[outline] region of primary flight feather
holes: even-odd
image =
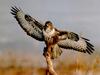
[[[11,14],[13,14],[15,18],[18,22],[21,27],[27,34],[28,35],[39,41],[41,41],[46,42],[44,43],[48,46],[49,45],[54,45],[52,52],[52,58],[55,58],[59,56],[59,54],[60,56],[62,52],[62,48],[66,49],[73,50],[81,52],[90,54],[93,53],[94,49],[94,46],[89,42],[90,40],[80,36],[77,34],[73,32],[65,31],[57,30],[59,29],[55,28],[53,24],[51,23],[53,22],[47,21],[46,21],[44,25],[40,23],[29,15],[24,13],[21,9],[19,9],[16,7],[12,7],[11,12]],[[46,51],[45,49],[44,53]]]

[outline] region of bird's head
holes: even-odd
[[[53,25],[51,21],[46,21],[45,24],[44,29],[46,32],[50,32],[54,29]]]
[[[45,36],[50,37],[55,35],[55,29],[51,21],[46,21],[44,26],[43,33]]]

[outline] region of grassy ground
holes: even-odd
[[[58,63],[55,67],[55,69],[58,74],[59,75],[100,75],[100,65],[99,67],[97,62],[93,64],[93,66],[92,67],[88,67],[88,65],[79,63],[75,63],[67,65],[65,64],[67,63],[62,62]],[[46,70],[47,69],[42,67],[38,67],[24,66],[18,66],[15,64],[10,64],[9,66],[1,67],[0,68],[0,75],[45,75]]]
[[[38,63],[34,63],[31,61],[22,57],[22,58],[15,57],[15,55],[11,55],[11,54],[7,56],[2,58],[1,56],[0,59],[0,75],[45,75],[46,69],[46,67],[38,66],[33,66],[37,64]],[[80,58],[76,59],[75,60],[77,61],[69,62],[68,62],[69,60],[66,61],[65,59],[58,61],[60,60],[56,60],[57,62],[55,67],[54,67],[56,72],[57,72],[58,75],[100,75],[100,57],[97,57],[93,58],[92,63],[91,61],[87,59],[85,61],[85,57],[83,60],[83,56],[79,56],[81,55],[77,56]],[[18,60],[20,59],[23,61]],[[28,64],[31,63],[33,64]],[[66,59],[68,59],[67,57]],[[44,62],[45,64],[45,61]]]
[[[55,69],[58,74],[59,75],[100,75],[100,68],[96,67],[92,68],[89,68],[84,65],[72,64],[68,66],[67,66],[63,64],[64,65],[60,64],[59,65],[55,67]],[[0,70],[0,75],[45,75],[46,68],[38,67],[23,67],[19,66],[18,68],[16,65],[16,68],[13,64],[12,66],[2,68],[4,67],[1,67]]]

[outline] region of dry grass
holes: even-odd
[[[6,59],[2,57],[0,59],[0,75],[45,75],[46,69],[45,67],[39,66],[37,67],[33,65],[35,64],[26,65],[24,64],[31,62],[29,63],[33,63],[32,61],[24,58],[21,59],[24,59],[20,61],[18,60],[19,58],[14,55],[10,53],[10,54],[5,55],[8,57]],[[86,59],[87,60],[80,58],[82,57],[80,57],[75,60],[78,60],[71,63],[67,64],[69,62],[63,61],[60,60],[57,64],[56,63],[55,69],[58,75],[100,75],[100,57],[98,56],[97,56],[91,61],[93,62],[91,62]],[[89,62],[88,64],[86,61],[86,60]],[[45,64],[45,61],[44,62]]]
[[[68,66],[67,67],[64,63],[63,65],[61,64],[60,64],[56,66],[55,69],[58,74],[59,75],[100,75],[100,68],[97,67],[89,68],[83,65],[77,64],[71,64]],[[15,67],[14,65],[10,65],[12,66],[6,67],[2,68],[4,67],[0,67],[0,75],[45,75],[46,68],[36,67],[23,67],[19,66],[18,68],[17,66]]]

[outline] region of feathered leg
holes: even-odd
[[[58,57],[62,54],[62,51],[57,44],[53,45],[52,45],[48,47],[45,47],[43,53],[44,57],[47,53],[48,52],[49,52],[51,56],[51,59],[54,59]],[[49,48],[51,49],[48,49]]]

